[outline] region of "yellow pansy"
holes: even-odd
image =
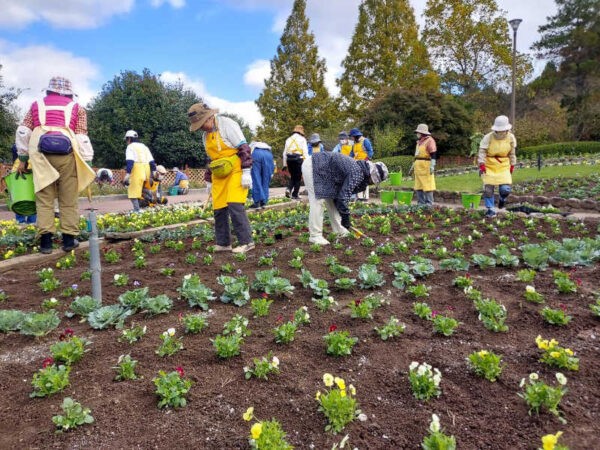
[[[355,387],[351,384],[349,386],[349,390],[352,396],[355,396],[356,395],[356,391]]]
[[[482,351],[478,352],[478,355],[483,358],[484,357],[488,355],[488,351],[484,350],[480,350]]]
[[[334,381],[334,377],[330,374],[329,373],[325,373],[323,376],[323,381],[325,385],[325,386],[329,387],[333,386]]]
[[[319,392],[318,390],[315,396],[315,400],[319,401],[321,394],[320,390]]]
[[[334,381],[340,390],[344,390],[346,387],[345,382],[342,378],[336,377],[335,376]]]
[[[575,353],[572,350],[567,348],[566,350],[565,348],[565,353],[570,356],[571,356]]]
[[[557,340],[553,339],[551,339],[549,343],[549,345],[548,343],[550,349],[555,347],[558,346],[559,342]]]
[[[559,437],[563,434],[561,430],[555,434],[550,434],[546,435],[541,438],[543,446],[543,450],[554,450],[555,447],[558,442]]]
[[[340,391],[340,395],[342,398],[346,397],[347,394],[345,389],[341,389]]]
[[[245,421],[249,421],[253,419],[253,415],[254,409],[253,407],[249,407],[243,415],[243,418]]]
[[[560,352],[555,351],[551,351],[553,352],[550,352],[550,356],[553,358],[559,358],[561,356]]]
[[[258,439],[260,436],[262,432],[262,423],[260,422],[256,422],[251,428],[251,435],[254,440]]]

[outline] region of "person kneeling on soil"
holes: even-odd
[[[173,173],[175,173],[175,179],[173,185],[170,187],[178,187],[178,195],[186,195],[189,191],[189,178],[185,173],[180,171],[178,167],[174,167],[172,170]]]
[[[309,215],[309,242],[323,245],[330,244],[323,236],[323,205],[327,209],[333,232],[343,237],[347,236],[351,227],[350,214],[348,203],[353,195],[366,189],[369,184],[378,184],[388,178],[388,170],[383,162],[374,163],[366,160],[357,160],[339,153],[319,152],[306,159],[302,167],[302,173],[308,194],[310,210]]]
[[[484,202],[487,209],[486,213],[486,217],[493,217],[497,214],[494,209],[495,204],[494,191],[495,186],[498,186],[499,196],[498,208],[504,208],[507,198],[511,192],[512,179],[512,175],[516,162],[516,152],[517,142],[514,134],[509,131],[513,128],[507,116],[500,115],[496,118],[491,128],[493,131],[484,136],[481,141],[478,157],[479,171],[483,181],[484,197]]]
[[[143,187],[142,191],[142,195],[139,199],[139,204],[141,208],[152,207],[159,205],[164,205],[168,203],[168,199],[165,197],[163,197],[160,191],[160,182],[154,178],[145,181]]]

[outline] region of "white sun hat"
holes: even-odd
[[[508,117],[504,115],[500,115],[495,118],[493,126],[490,128],[494,131],[500,132],[503,131],[508,131],[512,129],[512,125],[509,123],[509,119]]]

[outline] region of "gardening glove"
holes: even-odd
[[[486,168],[485,163],[484,165],[483,163],[479,165],[479,174],[481,177],[481,175],[486,173]]]
[[[242,170],[241,184],[243,188],[248,188],[248,189],[252,188],[251,168],[246,168]]]
[[[157,181],[158,179],[159,181],[159,176],[160,176],[158,172],[157,171],[153,171],[155,172],[152,172],[152,178]]]
[[[512,174],[514,170],[515,166],[513,165],[511,165],[510,168],[510,173]]]
[[[436,159],[431,159],[430,164],[430,174],[433,174],[435,170],[436,163]]]
[[[206,182],[206,189],[207,195],[209,195],[210,196],[212,192],[212,183],[210,182]]]
[[[123,180],[123,184],[126,186],[128,186],[130,183],[130,175],[131,174],[127,173],[124,178]]]
[[[27,165],[28,163],[24,161],[20,161],[18,166],[16,170],[17,170],[17,173],[22,175],[26,173],[27,171]]]
[[[341,217],[341,223],[343,227],[349,230],[351,227],[350,214],[342,214]]]

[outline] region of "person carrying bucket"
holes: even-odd
[[[52,253],[52,238],[56,230],[54,214],[54,200],[58,198],[60,213],[60,227],[62,235],[62,248],[66,253],[80,245],[75,238],[79,233],[79,218],[78,193],[82,191],[94,181],[96,174],[87,163],[93,159],[93,150],[87,132],[87,114],[84,108],[72,100],[74,95],[71,82],[63,77],[52,77],[46,90],[46,97],[32,104],[16,133],[16,144],[20,162],[17,170],[20,175],[27,171],[27,162],[31,163],[34,186],[38,228],[41,235],[40,252],[47,254]]]
[[[147,146],[139,141],[138,133],[133,130],[128,130],[125,135],[125,140],[127,145],[126,152],[126,174],[122,182],[128,186],[128,197],[132,203],[134,212],[140,212],[140,206],[139,199],[142,198],[142,193],[145,181],[150,181],[152,176],[156,173],[156,164],[152,155]]]
[[[252,164],[251,150],[238,123],[228,117],[219,115],[217,109],[212,109],[201,103],[196,103],[188,109],[188,119],[190,123],[190,132],[202,131],[202,139],[206,153],[211,161],[205,174],[205,180],[207,184],[207,190],[213,198],[213,209],[216,244],[215,251],[220,252],[231,251],[235,253],[245,253],[255,248],[252,238],[252,231],[244,205],[248,195],[248,191],[252,186],[251,168]],[[230,220],[237,238],[240,245],[232,249],[231,243]]]
[[[496,118],[491,128],[493,131],[485,135],[480,142],[478,156],[479,172],[483,182],[484,195],[483,195],[485,207],[487,208],[486,217],[494,217],[496,214],[495,207],[494,188],[498,185],[499,197],[498,208],[504,208],[507,198],[511,192],[512,176],[516,162],[516,151],[517,143],[516,138],[511,131],[512,127],[507,116],[501,115]]]
[[[415,180],[414,186],[414,190],[417,194],[417,202],[418,206],[427,207],[431,207],[434,201],[433,194],[436,188],[434,173],[436,164],[437,150],[436,142],[431,135],[426,124],[419,124],[415,131],[417,138],[417,142],[415,152],[415,159],[413,168]]]

